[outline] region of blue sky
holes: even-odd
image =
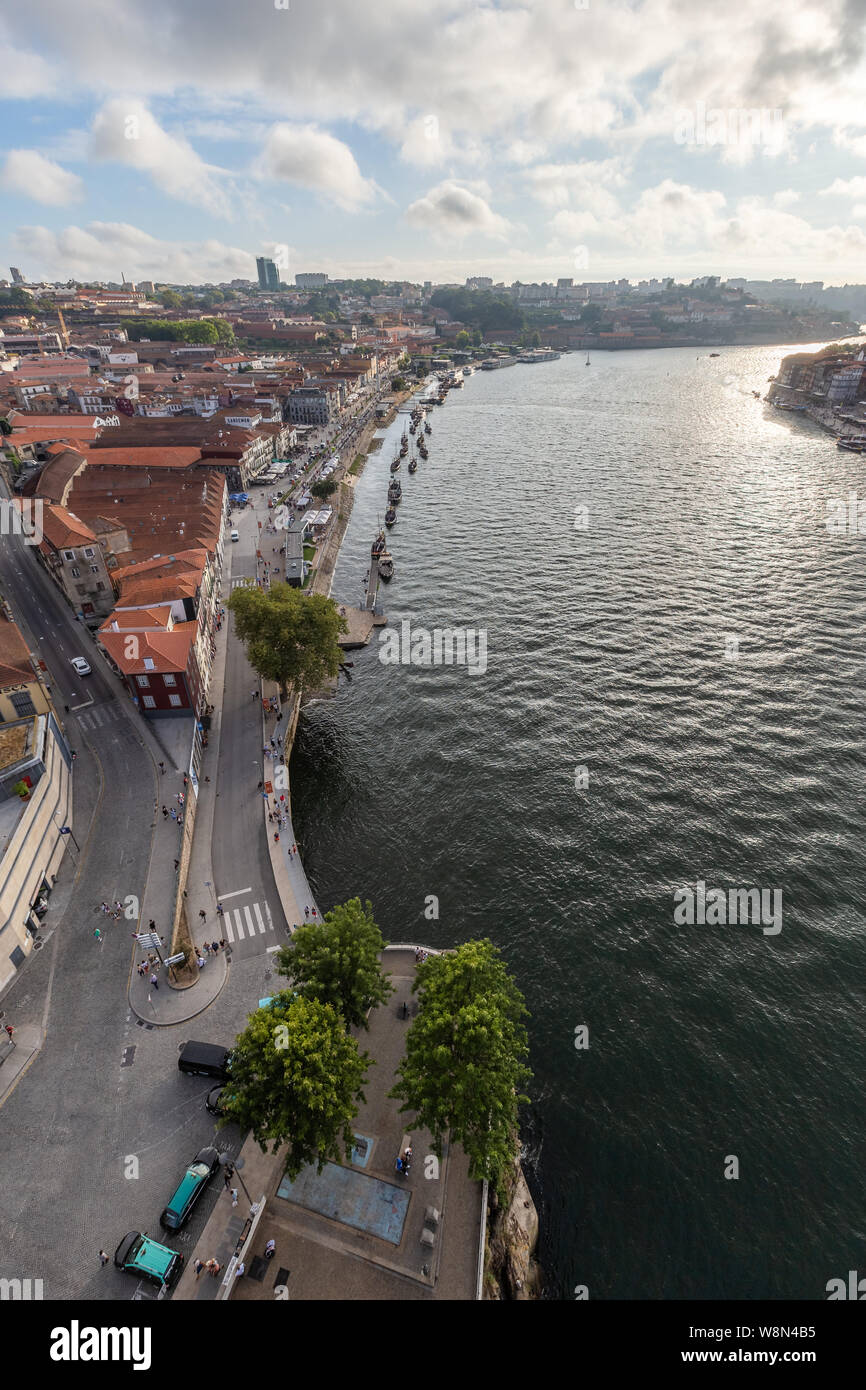
[[[0,23],[4,100],[0,101],[0,263],[19,265],[29,277],[213,281],[254,276],[255,254],[278,254],[288,279],[298,270],[443,281],[490,273],[496,280],[714,274],[866,281],[866,67],[862,0],[697,6],[690,0],[538,0],[420,4],[418,0],[287,0],[172,0],[89,0],[84,7],[34,0]]]

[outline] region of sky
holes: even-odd
[[[449,283],[482,274],[501,281],[703,275],[866,283],[866,0],[732,0],[710,5],[691,0],[436,0],[81,0],[28,0],[0,18],[0,263],[17,265],[28,279],[135,279],[201,284],[255,277],[255,255],[272,255],[289,283],[297,271]]]

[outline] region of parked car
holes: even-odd
[[[76,657],[71,659],[70,663],[77,674],[82,676],[91,674],[92,669],[88,662],[83,657]]]
[[[232,529],[230,534],[230,538],[232,542],[239,542],[239,533],[236,529]]]
[[[224,1114],[223,1097],[225,1087],[222,1083],[210,1089],[207,1095],[205,1102],[205,1106],[209,1113],[216,1117],[220,1117]]]
[[[229,1079],[230,1051],[220,1045],[189,1041],[181,1049],[178,1062],[179,1069],[187,1074],[209,1076],[223,1083]]]
[[[133,1231],[125,1236],[115,1251],[114,1262],[117,1267],[140,1278],[146,1279],[152,1283],[170,1288],[177,1282],[182,1271],[184,1255],[153,1240],[144,1233]]]
[[[161,1224],[165,1229],[178,1230],[185,1225],[198,1201],[219,1165],[219,1152],[210,1145],[198,1152],[169,1200],[160,1217]]]

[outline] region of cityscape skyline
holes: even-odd
[[[116,263],[128,278],[190,284],[256,278],[256,256],[276,258],[284,281],[305,268],[340,276],[458,283],[477,273],[499,282],[716,275],[857,283],[866,257],[866,123],[862,109],[864,37],[851,0],[764,7],[759,14],[739,0],[719,18],[667,0],[597,6],[585,1],[444,4],[426,13],[397,0],[368,13],[339,0],[325,14],[301,1],[248,12],[220,1],[175,9],[160,0],[145,12],[127,8],[113,15],[111,34],[52,0],[41,1],[5,19],[0,251],[5,264],[27,262],[31,275],[52,280],[103,278]],[[135,75],[117,60],[118,51],[136,53]]]

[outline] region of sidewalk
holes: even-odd
[[[8,1050],[3,1049],[4,1058],[0,1067],[0,1099],[4,1099],[14,1088],[18,1080],[28,1068],[31,1062],[41,1049],[44,1040],[41,1028],[37,1025],[31,1023],[17,1026],[14,1033],[14,1046]],[[5,1032],[2,1036],[5,1044]]]
[[[211,842],[216,790],[215,782],[204,781],[218,769],[222,718],[221,713],[228,627],[226,623],[214,636],[216,648],[209,689],[210,701],[214,706],[208,744],[203,753],[193,840],[186,890],[186,915],[193,941],[199,946],[222,935],[212,887]],[[174,765],[164,756],[165,773],[159,776],[160,801],[156,806],[151,868],[141,912],[139,930],[146,931],[151,918],[164,939],[163,956],[169,955],[176,889],[175,858],[180,857],[182,830],[170,816],[171,809],[182,810],[176,799],[178,793],[195,796],[190,787],[183,786],[183,776],[188,770],[193,730],[191,719],[162,722],[176,727],[165,731],[162,742],[174,752]],[[128,996],[131,1007],[140,1019],[158,1026],[171,1026],[202,1013],[221,992],[227,980],[229,956],[221,950],[216,957],[202,951],[206,964],[193,985],[182,988],[173,985],[165,969],[157,969],[158,988],[150,985],[150,972],[140,978],[136,966],[149,952],[138,948],[136,965],[130,973]],[[231,575],[223,573],[223,593]],[[198,916],[201,909],[208,913],[205,923]],[[162,815],[162,805],[170,812],[167,818]]]

